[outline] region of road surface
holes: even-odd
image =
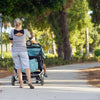
[[[35,79],[32,79],[33,84],[35,85],[35,89],[29,89],[28,85],[26,83],[24,87],[25,88],[19,88],[19,84],[17,81],[15,86],[12,86],[10,80],[11,82],[11,76],[1,79],[0,78],[0,83],[2,83],[2,85],[0,85],[0,100],[100,100],[100,88],[94,87],[93,87],[87,83],[87,80],[80,78],[82,77],[79,71],[79,69],[86,69],[91,67],[100,66],[100,63],[90,63],[84,64],[84,63],[82,64],[73,64],[69,65],[59,66],[48,68],[47,69],[48,78],[45,78],[45,82],[44,86],[39,85],[41,84],[36,84],[35,81]]]

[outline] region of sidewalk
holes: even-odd
[[[0,78],[0,83],[1,83],[4,85],[0,85],[0,90],[2,90],[2,92],[0,92],[0,100],[100,100],[100,89],[96,87],[93,87],[87,83],[87,80],[81,79],[79,78],[82,77],[79,71],[79,69],[86,69],[91,67],[100,66],[100,63],[89,63],[87,64],[74,64],[70,65],[58,66],[50,68],[47,69],[48,77],[49,78],[45,78],[45,82],[44,86],[42,86],[39,84],[33,84],[35,85],[35,89],[29,89],[29,88],[26,83],[25,86],[26,87],[22,89],[18,87],[20,86],[18,85],[20,84],[16,83],[16,86],[12,86],[10,80],[11,82],[11,77],[12,76],[1,79]],[[35,82],[35,79],[32,79],[33,82]]]

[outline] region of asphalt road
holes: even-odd
[[[0,83],[2,83],[2,85],[0,85],[0,100],[100,100],[100,89],[96,87],[93,87],[87,83],[87,80],[83,79],[82,80],[81,72],[80,74],[79,69],[84,69],[92,67],[99,66],[100,64],[100,63],[89,63],[87,64],[74,64],[70,65],[58,66],[50,68],[47,69],[48,78],[45,78],[45,82],[44,86],[39,85],[41,84],[36,84],[35,81],[35,79],[32,79],[32,81],[35,87],[35,89],[29,89],[28,85],[26,83],[24,87],[25,88],[19,88],[19,84],[17,81],[15,86],[12,86],[10,80],[11,82],[11,76],[1,79],[0,78]]]

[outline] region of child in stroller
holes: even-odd
[[[26,44],[27,44],[27,49],[29,57],[29,61],[31,74],[31,78],[35,78],[34,77],[36,78],[36,83],[40,82],[42,86],[44,83],[44,78],[43,71],[42,72],[43,68],[44,63],[43,65],[43,60],[45,57],[44,51],[43,50],[40,44],[32,44],[30,40],[28,40]],[[14,77],[13,75],[11,81],[12,85],[16,85],[15,84],[17,73],[16,75],[17,72],[15,68],[14,70],[15,72]],[[22,68],[22,74],[24,82],[25,84],[27,80],[25,73],[25,72]]]

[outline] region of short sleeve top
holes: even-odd
[[[14,29],[12,29],[9,35],[9,39],[12,40],[13,40],[13,44],[12,49],[13,52],[19,52],[17,51],[24,52],[25,51],[26,52],[27,51],[26,46],[26,38],[27,36],[30,40],[31,38],[31,36],[28,30],[26,29],[25,29],[18,31]],[[19,36],[15,35],[19,32],[23,35]]]

